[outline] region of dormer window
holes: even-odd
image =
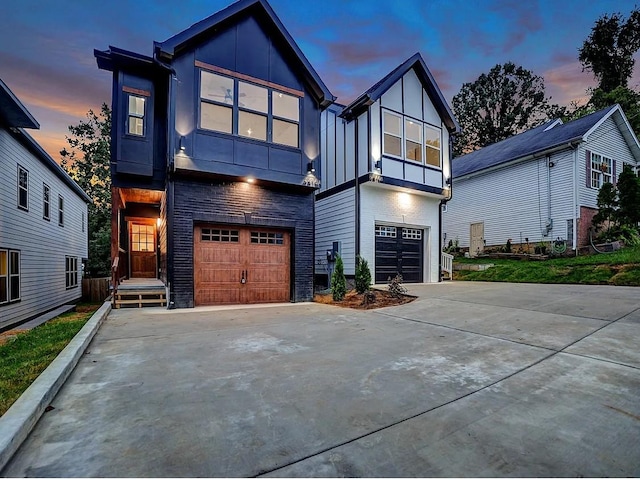
[[[144,136],[145,132],[145,108],[146,98],[139,96],[130,94],[128,98],[128,127],[127,131],[129,135]]]
[[[228,76],[201,70],[200,99],[200,129],[236,135],[247,138],[299,148],[299,131],[300,101],[299,97],[273,89],[268,82],[243,76],[242,80]],[[255,84],[243,80],[255,80]]]

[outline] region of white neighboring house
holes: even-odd
[[[565,240],[569,249],[588,245],[591,220],[597,212],[597,197],[599,189],[605,181],[615,183],[625,163],[637,168],[640,164],[640,145],[619,105],[615,105],[565,124],[558,119],[452,160],[453,196],[444,215],[443,242],[458,240],[460,247],[469,248],[471,256],[482,252],[485,246],[505,245],[509,238],[513,244],[522,244]]]
[[[440,282],[441,234],[441,205],[449,197],[450,165],[450,135],[459,131],[459,126],[420,54],[415,54],[347,106],[333,105],[323,112],[321,118],[321,146],[319,172],[323,184],[316,194],[315,233],[315,271],[318,281],[325,281],[333,263],[328,252],[338,251],[344,260],[345,275],[354,276],[356,256],[360,255],[369,263],[374,283],[384,283],[397,273],[402,274],[405,282]]]
[[[67,303],[73,303],[81,298],[81,264],[88,255],[87,221],[89,197],[35,141],[24,129],[39,128],[39,124],[5,84],[0,79],[0,328],[22,322]]]

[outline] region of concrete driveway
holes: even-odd
[[[458,282],[410,287],[421,298],[407,305],[372,311],[357,311],[315,304],[302,304],[253,308],[173,310],[153,309],[113,311],[53,404],[2,474],[6,476],[70,477],[322,476],[421,477],[640,476],[640,289],[623,287],[563,286]]]

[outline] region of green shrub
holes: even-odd
[[[336,259],[335,268],[331,280],[331,286],[332,296],[334,301],[339,301],[343,300],[346,293],[346,279],[344,273],[344,266],[341,257],[337,254]]]
[[[367,261],[358,255],[356,258],[355,279],[355,289],[358,294],[362,294],[369,291],[371,283],[371,273]]]

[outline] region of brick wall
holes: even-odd
[[[598,209],[588,207],[580,206],[580,218],[578,219],[577,242],[578,247],[586,246],[589,245],[589,230],[592,225],[592,221],[593,217],[598,213]]]
[[[204,223],[250,225],[288,229],[292,233],[293,248],[291,261],[292,265],[293,301],[311,301],[313,293],[314,194],[292,193],[258,186],[242,182],[203,182],[181,179],[175,181],[174,219],[173,280],[172,288],[176,308],[194,307],[193,264],[193,235],[195,223]]]

